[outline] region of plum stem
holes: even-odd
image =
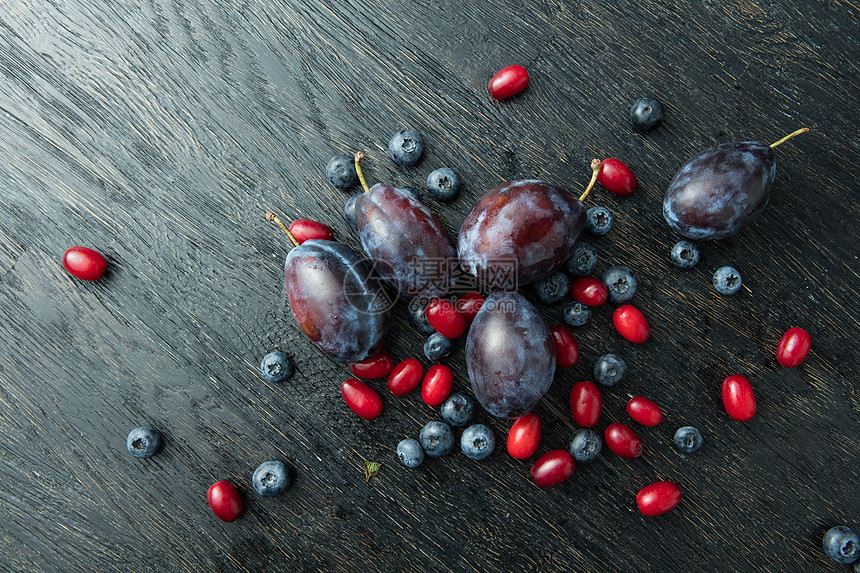
[[[590,181],[587,187],[583,193],[579,198],[579,201],[582,202],[586,199],[596,184],[600,166],[601,165],[601,161],[597,159],[593,159],[591,162],[592,176]]]
[[[296,238],[292,233],[275,214],[270,211],[266,213],[266,217],[267,221],[272,221],[276,223],[288,236],[290,241],[292,242],[293,246],[297,246],[300,244]]]
[[[361,162],[364,157],[363,152],[359,151],[355,153],[355,165],[357,174],[362,187],[365,193],[371,192],[364,176],[361,166]]]
[[[809,128],[804,127],[797,130],[789,134],[770,145],[771,148],[775,148],[786,141],[796,136],[809,131]]]

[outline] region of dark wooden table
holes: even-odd
[[[824,557],[820,539],[829,526],[844,524],[860,530],[858,328],[860,11],[851,0],[621,1],[305,2],[7,0],[0,15],[0,454],[0,571],[850,571]],[[641,283],[634,301],[651,320],[652,339],[636,347],[613,332],[610,305],[597,308],[590,324],[575,331],[583,356],[558,376],[536,411],[545,423],[539,453],[564,447],[575,426],[566,403],[572,383],[589,378],[597,356],[616,351],[631,365],[627,381],[605,391],[601,424],[628,420],[623,407],[630,395],[646,395],[665,407],[665,420],[655,428],[638,427],[646,453],[629,462],[607,452],[557,488],[539,489],[528,479],[531,461],[515,461],[503,449],[509,423],[480,412],[476,419],[494,428],[501,447],[480,464],[457,453],[410,470],[396,463],[394,447],[440,414],[414,393],[396,399],[378,382],[386,410],[372,423],[353,416],[341,399],[339,385],[350,373],[315,350],[294,324],[282,287],[287,238],[264,217],[265,210],[324,221],[344,243],[361,248],[341,209],[348,194],[331,187],[323,172],[330,156],[361,150],[369,180],[421,188],[432,168],[449,165],[461,174],[465,188],[451,205],[426,199],[454,237],[465,215],[484,191],[510,178],[538,177],[578,193],[589,179],[591,158],[619,157],[634,169],[641,190],[624,200],[598,188],[590,203],[607,206],[617,217],[610,235],[590,239],[600,252],[596,275],[613,263],[633,267]],[[692,154],[721,141],[758,139],[770,142],[803,125],[812,131],[779,148],[779,170],[771,202],[759,220],[735,238],[702,244],[702,261],[691,271],[679,271],[668,260],[675,237],[661,216],[662,195],[673,174]],[[757,391],[759,414],[747,423],[729,421],[720,402],[719,383],[733,372],[747,374]],[[646,519],[636,508],[635,493],[660,478],[680,482],[685,499],[668,515]],[[91,284],[70,277],[59,262],[66,247],[78,244],[96,248],[109,258],[108,276]],[[279,498],[261,499],[250,487],[251,472],[269,458],[289,462],[295,484]],[[232,525],[217,520],[206,504],[206,489],[221,478],[238,484],[248,511]],[[814,349],[801,368],[782,369],[773,354],[781,333],[795,324],[811,332]],[[421,131],[429,147],[416,167],[399,168],[386,156],[388,137],[405,126]],[[527,66],[532,82],[522,95],[498,103],[485,87],[493,72],[514,62]],[[648,93],[666,104],[666,123],[649,134],[637,134],[626,119],[631,102]],[[387,346],[395,358],[422,357],[423,338],[410,324],[400,301]],[[127,432],[144,423],[160,428],[165,442],[157,456],[139,461],[124,451]],[[258,373],[260,358],[276,348],[292,356],[297,373],[284,384],[266,384]],[[746,289],[723,297],[710,286],[712,271],[728,263],[741,270]],[[703,430],[706,445],[694,455],[680,455],[671,444],[675,429],[689,423]],[[461,340],[451,358],[456,390],[470,393]],[[542,309],[549,324],[560,323],[564,303]],[[366,482],[364,460],[382,462],[380,473]]]

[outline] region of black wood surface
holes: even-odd
[[[858,156],[860,8],[849,0],[676,1],[377,1],[72,0],[65,2],[6,0],[0,11],[0,504],[0,570],[9,571],[498,571],[847,571],[822,555],[821,535],[834,524],[860,528],[857,452],[860,448],[858,377]],[[640,430],[646,454],[629,462],[607,452],[559,487],[539,489],[528,479],[529,466],[503,451],[509,422],[478,414],[499,436],[498,452],[479,464],[457,453],[408,471],[394,459],[395,444],[440,415],[415,393],[396,399],[378,382],[386,411],[371,423],[348,412],[338,388],[350,371],[315,350],[294,323],[282,289],[287,237],[263,217],[266,210],[324,221],[347,245],[361,246],[340,211],[348,195],[331,187],[323,172],[329,156],[364,150],[369,180],[420,188],[433,168],[450,165],[462,175],[465,189],[451,205],[426,199],[454,237],[464,216],[484,191],[510,178],[539,177],[578,193],[589,179],[591,158],[619,157],[635,170],[641,190],[622,200],[599,188],[589,201],[609,207],[617,218],[610,235],[591,239],[600,253],[597,275],[611,264],[628,264],[640,278],[635,303],[650,318],[653,338],[640,347],[625,342],[611,329],[611,306],[597,308],[590,325],[576,331],[583,358],[557,379],[537,409],[545,424],[539,453],[564,447],[574,427],[566,400],[572,383],[589,378],[597,356],[616,351],[629,361],[629,378],[605,392],[600,426],[628,419],[623,406],[630,395],[644,394],[665,407],[663,424]],[[662,194],[675,171],[691,155],[720,141],[773,140],[804,125],[812,131],[778,148],[779,168],[771,202],[759,220],[735,238],[702,244],[702,262],[690,272],[674,268],[667,255],[676,238],[661,217]],[[722,409],[718,388],[725,375],[746,373],[756,389],[760,412],[748,423],[731,422]],[[684,501],[668,515],[646,519],[635,507],[637,489],[664,478],[683,486]],[[75,243],[96,248],[110,259],[107,277],[89,284],[67,275],[59,259]],[[273,458],[291,465],[296,480],[287,494],[265,501],[248,484],[256,465]],[[207,507],[206,489],[222,478],[240,486],[248,512],[233,524],[219,522]],[[398,168],[385,154],[389,136],[405,126],[422,131],[429,148],[416,167]],[[773,354],[781,332],[797,324],[812,333],[813,351],[801,368],[781,369]],[[523,94],[501,103],[490,99],[486,85],[493,72],[514,62],[527,66],[532,82]],[[648,93],[666,104],[666,123],[645,136],[632,130],[626,116],[631,102]],[[422,337],[410,325],[400,300],[387,347],[397,359],[421,355]],[[163,431],[163,449],[150,460],[138,460],[125,453],[125,434],[146,422]],[[268,384],[257,374],[261,357],[274,348],[290,353],[298,371],[286,384]],[[710,285],[711,272],[727,263],[741,270],[746,288],[735,296],[719,296]],[[706,446],[694,455],[680,455],[671,444],[673,430],[688,423],[702,428]],[[461,341],[450,359],[457,391],[470,392]],[[563,304],[543,308],[548,323],[560,323]],[[382,462],[378,475],[365,481],[364,460]]]

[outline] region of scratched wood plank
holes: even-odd
[[[819,540],[831,524],[860,526],[858,501],[845,486],[856,482],[860,401],[855,387],[858,265],[858,5],[849,1],[791,3],[627,1],[376,2],[154,0],[134,2],[4,2],[0,25],[0,215],[0,486],[2,570],[243,571],[464,570],[827,571]],[[483,191],[509,178],[540,177],[578,192],[587,182],[591,157],[619,156],[636,171],[641,191],[625,200],[599,190],[591,198],[617,215],[611,235],[590,239],[599,251],[598,274],[612,264],[628,264],[641,279],[636,301],[651,320],[653,339],[639,348],[625,343],[610,331],[610,307],[596,309],[591,326],[576,331],[583,357],[556,382],[537,410],[545,422],[541,451],[564,447],[573,429],[566,394],[604,352],[619,352],[631,366],[627,382],[604,393],[602,425],[626,419],[624,404],[630,395],[645,394],[666,407],[664,423],[640,430],[647,454],[629,463],[606,454],[559,487],[541,491],[528,481],[528,465],[501,452],[478,464],[456,454],[410,471],[397,465],[392,449],[439,414],[415,397],[387,398],[384,415],[370,423],[348,413],[337,388],[349,371],[316,353],[293,323],[281,286],[286,239],[262,217],[266,210],[325,221],[345,243],[360,246],[340,211],[347,194],[331,189],[322,171],[330,155],[364,149],[369,179],[420,188],[432,168],[451,165],[463,175],[465,189],[452,205],[428,202],[452,235]],[[736,139],[774,140],[803,124],[813,131],[778,150],[780,169],[771,204],[759,220],[736,238],[705,245],[699,267],[679,273],[667,258],[675,238],[660,217],[662,191],[682,162],[705,146]],[[748,424],[729,424],[720,410],[719,382],[739,370],[756,384],[760,413]],[[686,497],[678,510],[655,521],[635,511],[634,492],[657,478],[681,481]],[[106,279],[89,285],[69,277],[58,262],[71,244],[95,246],[111,262]],[[248,484],[254,467],[267,459],[283,459],[294,469],[295,485],[281,498],[261,501]],[[241,488],[249,511],[235,524],[220,524],[206,507],[205,490],[216,479],[231,479]],[[781,333],[796,324],[813,335],[814,352],[802,367],[789,371],[777,367],[772,352]],[[400,169],[386,158],[387,139],[403,126],[422,130],[429,148],[418,166]],[[515,61],[527,66],[533,79],[527,91],[510,101],[492,102],[485,90],[492,72]],[[632,100],[649,92],[667,104],[666,124],[648,135],[635,134],[625,119]],[[134,460],[124,452],[125,434],[145,422],[164,431],[164,449],[150,460]],[[284,385],[267,384],[255,373],[262,354],[277,347],[291,353],[298,373]],[[423,338],[410,326],[401,300],[387,347],[398,358],[419,355]],[[749,288],[734,297],[720,297],[709,285],[712,271],[725,263],[738,265]],[[673,429],[692,422],[704,431],[706,448],[683,457],[670,446]],[[449,359],[457,390],[469,393],[462,342]],[[365,483],[363,460],[383,461],[382,472]],[[508,422],[480,415],[503,442]],[[542,309],[548,322],[560,322],[563,304]]]

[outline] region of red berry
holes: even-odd
[[[663,415],[662,411],[658,405],[649,399],[640,396],[636,396],[627,402],[626,409],[631,418],[635,421],[643,425],[651,427],[658,425],[662,421]]]
[[[456,304],[457,308],[463,315],[466,320],[467,324],[471,324],[483,304],[485,299],[479,292],[472,291],[466,293],[459,297]]]
[[[465,316],[449,301],[442,299],[433,299],[427,306],[425,310],[425,314],[432,327],[438,332],[447,338],[452,339],[457,339],[465,332],[467,325]]]
[[[356,377],[367,379],[377,379],[385,377],[390,373],[394,366],[393,358],[384,348],[375,355],[361,362],[353,364],[349,368]]]
[[[575,278],[571,283],[570,288],[570,295],[578,302],[590,307],[598,306],[604,303],[607,299],[608,295],[608,291],[606,286],[602,281],[592,277],[583,276]]]
[[[604,435],[605,441],[610,450],[621,457],[631,459],[637,458],[642,455],[643,445],[641,440],[632,429],[625,425],[620,423],[612,423],[606,429]]]
[[[516,420],[510,428],[507,439],[507,449],[510,455],[517,459],[526,459],[532,456],[537,449],[539,444],[541,433],[542,424],[540,419],[535,413],[529,413]]]
[[[782,337],[776,350],[776,357],[779,364],[784,367],[795,367],[799,365],[804,361],[808,354],[811,346],[811,338],[808,332],[798,327],[791,327]]]
[[[616,329],[620,335],[629,341],[635,343],[643,343],[650,337],[650,328],[643,314],[637,309],[631,305],[623,305],[614,311],[613,316],[613,322]]]
[[[628,196],[634,193],[638,189],[638,184],[637,180],[628,166],[618,159],[610,158],[606,158],[600,164],[597,180],[605,189],[618,196]]]
[[[92,249],[80,246],[73,246],[65,251],[62,262],[66,270],[72,275],[82,280],[96,280],[102,277],[105,273],[107,266],[107,262],[104,256]]]
[[[561,483],[567,479],[574,473],[575,467],[575,463],[569,452],[565,450],[553,450],[540,457],[533,465],[530,471],[530,475],[537,486],[544,487],[550,487]]]
[[[596,425],[600,417],[602,405],[602,398],[599,389],[593,382],[587,381],[575,383],[570,392],[570,406],[574,420],[579,425],[585,427],[592,427]]]
[[[737,374],[727,377],[722,384],[722,398],[725,409],[730,418],[740,421],[746,421],[750,419],[755,415],[756,409],[756,402],[751,384],[745,376]]]
[[[407,394],[413,390],[421,381],[424,374],[423,366],[417,359],[409,358],[400,363],[393,369],[389,375],[387,385],[392,394],[396,396],[402,396]]]
[[[564,325],[556,325],[551,330],[556,353],[556,366],[564,368],[571,367],[577,363],[580,355],[578,345],[572,333]]]
[[[636,497],[637,504],[641,512],[647,516],[655,516],[663,514],[669,511],[678,505],[682,497],[682,493],[680,487],[677,483],[669,481],[656,482],[642,488],[638,493]]]
[[[242,499],[237,489],[231,482],[222,480],[211,485],[207,493],[207,499],[210,507],[217,517],[226,522],[232,522],[242,515],[244,508]]]
[[[429,369],[424,377],[422,385],[421,395],[424,402],[431,406],[436,406],[441,404],[447,399],[451,392],[453,384],[453,373],[450,367],[438,364],[433,366]]]
[[[368,419],[372,419],[378,416],[384,407],[378,394],[369,386],[365,383],[357,379],[351,378],[343,382],[341,386],[342,395],[347,405],[354,413],[363,418]]]
[[[520,65],[512,65],[499,70],[491,79],[489,83],[489,90],[490,94],[493,98],[498,100],[507,98],[515,95],[524,90],[527,86],[529,81],[529,77],[526,69]]]
[[[307,219],[297,219],[290,224],[289,231],[295,238],[299,244],[311,239],[324,240],[332,240],[332,230],[327,226],[319,222]]]

